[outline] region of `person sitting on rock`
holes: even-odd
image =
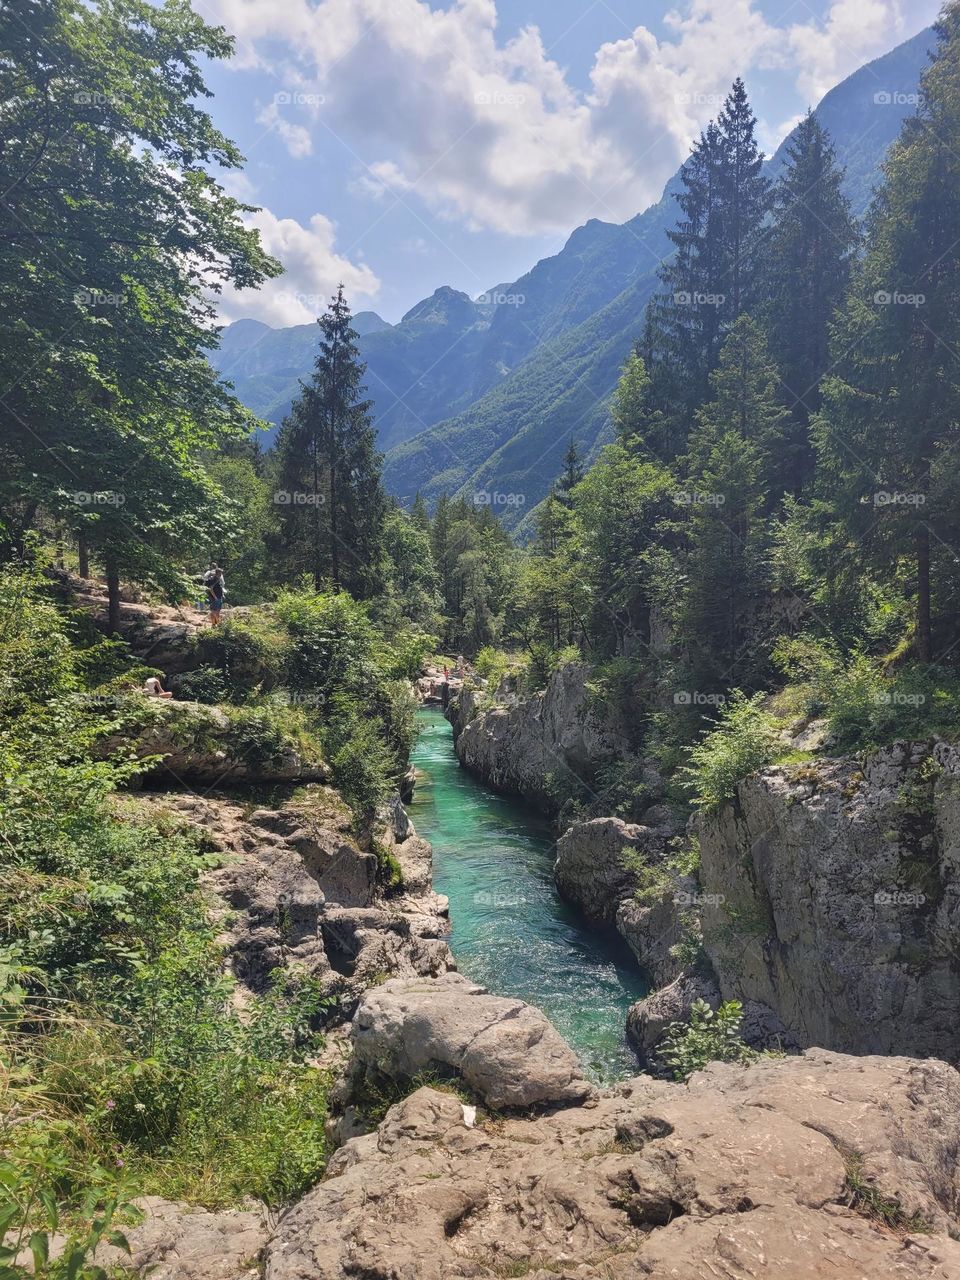
[[[144,682],[143,691],[147,696],[165,699],[169,699],[173,698],[173,693],[163,689],[162,685],[163,673],[159,677],[155,676],[148,677]]]

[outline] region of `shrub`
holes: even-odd
[[[657,1059],[675,1080],[684,1081],[712,1061],[731,1062],[747,1064],[759,1058],[760,1054],[746,1045],[741,1039],[742,1005],[736,1001],[724,1002],[715,1012],[705,1000],[696,1000],[691,1007],[689,1023],[673,1022],[668,1028],[665,1036],[657,1050]]]
[[[770,763],[775,757],[779,743],[779,732],[776,720],[763,709],[764,695],[756,694],[749,698],[736,690],[722,710],[716,727],[706,733],[697,744],[688,750],[688,764],[679,771],[684,785],[693,796],[695,805],[705,811],[714,811],[733,798],[737,784],[752,773]]]
[[[251,613],[247,619],[227,619],[220,626],[199,631],[194,643],[196,657],[201,668],[211,668],[220,672],[226,696],[235,701],[243,702],[256,692],[266,692],[278,685],[286,663],[288,642],[283,630],[266,615]]]

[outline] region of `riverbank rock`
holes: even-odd
[[[265,715],[234,708],[230,714],[222,708],[198,703],[155,699],[136,693],[117,699],[120,727],[100,742],[95,750],[103,757],[121,753],[140,759],[157,756],[159,761],[148,770],[146,777],[164,776],[175,781],[222,785],[238,781],[307,783],[328,781],[329,771],[323,761],[305,754],[303,747],[273,725]]]
[[[252,1202],[240,1209],[213,1211],[147,1196],[137,1204],[145,1214],[144,1222],[127,1232],[131,1248],[131,1256],[111,1246],[104,1246],[97,1250],[96,1261],[105,1268],[117,1267],[159,1280],[255,1280],[259,1275],[258,1257],[269,1235],[268,1215],[264,1205]]]
[[[736,802],[700,822],[701,878],[707,896],[703,910],[704,943],[725,998],[758,1002],[772,1010],[802,1043],[858,1052],[907,1053],[960,1059],[960,747],[942,742],[900,743],[874,753],[861,765],[846,759],[818,759],[803,765],[773,767],[738,784]]]
[[[682,966],[670,952],[681,939],[683,902],[694,896],[695,887],[689,878],[678,876],[665,866],[668,833],[609,817],[574,824],[558,841],[554,876],[559,892],[593,922],[615,928],[627,942],[639,964],[656,987],[674,981]],[[638,866],[651,873],[642,886]]]
[[[592,1092],[571,1049],[542,1013],[518,1000],[490,995],[484,989],[455,972],[430,980],[392,979],[365,994],[353,1020],[354,1078],[372,1083],[409,1081],[432,1069],[457,1077],[471,1091],[493,1109],[518,1108],[583,1101]]]
[[[446,900],[432,892],[429,871],[430,846],[419,839],[409,820],[393,819],[405,838],[398,840],[393,826],[375,831],[371,839],[391,851],[402,872],[409,865],[413,874],[400,890],[384,885],[379,858],[355,838],[351,813],[334,790],[315,784],[279,801],[278,807],[247,811],[233,796],[142,793],[122,800],[127,807],[175,825],[185,824],[203,831],[205,847],[222,855],[222,864],[204,874],[203,882],[211,897],[211,915],[218,926],[228,965],[244,990],[259,992],[266,988],[273,972],[293,966],[322,981],[325,989],[351,1007],[365,988],[387,972],[413,977],[443,974],[455,966],[446,938],[448,927]]]
[[[332,1159],[326,1178],[283,1217],[263,1256],[265,1280],[345,1280],[363,1276],[408,1280],[487,1280],[512,1274],[566,1280],[639,1280],[643,1276],[695,1280],[951,1280],[960,1274],[959,1195],[956,1152],[960,1143],[960,1075],[942,1062],[841,1056],[814,1050],[799,1058],[763,1061],[748,1068],[714,1065],[684,1086],[638,1077],[582,1105],[541,1116],[476,1125],[461,1102],[450,1094],[423,1087],[390,1110],[377,1131],[349,1141]],[[885,1203],[898,1228],[884,1227],[870,1209]]]
[[[589,711],[585,668],[572,663],[553,672],[545,690],[520,701],[484,710],[482,692],[468,685],[451,705],[449,715],[453,727],[455,748],[462,765],[496,791],[518,795],[545,813],[555,811],[558,793],[589,787],[599,764],[609,757],[615,745]]]

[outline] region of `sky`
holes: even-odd
[[[940,0],[577,0],[193,0],[204,20],[225,26],[236,40],[234,57],[207,68],[214,120],[248,157],[244,172],[224,175],[227,191],[261,208],[247,220],[259,227],[265,247],[285,264],[285,274],[258,291],[226,292],[220,305],[223,322],[251,316],[275,327],[312,321],[342,280],[354,311],[374,310],[392,323],[443,284],[475,297],[521,275],[539,259],[557,252],[574,229],[591,218],[621,223],[656,201],[702,127],[715,116],[735,75],[743,76],[757,117],[760,141],[769,155],[804,111],[847,75],[932,23]]]

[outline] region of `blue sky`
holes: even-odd
[[[264,208],[255,218],[268,249],[284,261],[288,272],[259,292],[224,296],[223,319],[253,316],[275,326],[311,320],[341,278],[356,310],[374,309],[391,322],[443,283],[473,295],[523,274],[535,261],[558,250],[572,230],[592,216],[618,223],[647,207],[685,157],[691,140],[716,110],[734,75],[744,75],[760,124],[761,140],[770,151],[801,113],[858,66],[915,34],[935,18],[940,0],[589,0],[200,0],[197,11],[237,36],[235,59],[209,69],[215,119],[249,157],[244,174],[229,180],[229,189]]]

